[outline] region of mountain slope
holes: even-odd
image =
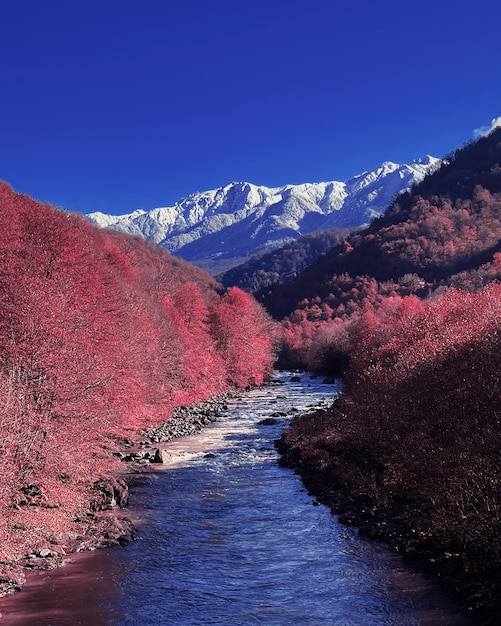
[[[227,268],[261,251],[277,248],[307,233],[332,228],[353,228],[368,223],[375,215],[380,215],[397,194],[423,179],[428,172],[439,164],[439,159],[428,156],[403,166],[387,161],[374,170],[360,174],[346,182],[309,183],[272,188],[245,183],[231,183],[218,189],[192,194],[170,206],[147,211],[139,210],[127,215],[112,216],[97,212],[86,215],[90,221],[102,227],[109,227],[127,233],[140,236],[163,246],[172,254],[194,263],[203,265],[208,260],[225,260]]]
[[[343,374],[343,392],[329,409],[295,417],[279,444],[283,462],[297,470],[316,499],[331,506],[348,524],[358,526],[361,534],[384,541],[419,564],[461,602],[476,624],[501,624],[501,517],[498,510],[501,499],[501,397],[499,390],[501,363],[501,127],[459,150],[435,172],[409,193],[401,194],[384,215],[330,251],[288,285],[273,285],[261,291],[263,303],[278,317],[282,317],[283,343],[280,367],[302,367],[332,376]]]
[[[22,585],[22,566],[30,567],[34,562],[24,556],[45,549],[53,555],[43,562],[53,564],[84,538],[85,543],[106,537],[105,546],[114,544],[116,525],[108,526],[101,537],[96,512],[113,506],[119,500],[117,452],[138,429],[149,428],[169,418],[176,407],[198,402],[234,388],[262,383],[272,370],[274,325],[251,296],[235,287],[223,292],[214,279],[200,269],[139,238],[97,228],[78,215],[56,210],[17,193],[0,181],[0,595]],[[95,487],[98,480],[107,486],[105,491]]]
[[[327,230],[310,233],[288,243],[284,246],[270,251],[264,251],[254,255],[243,263],[217,276],[217,280],[225,287],[235,286],[250,292],[254,292],[276,283],[283,284],[291,281],[319,258],[344,241],[351,232],[347,229],[332,228]]]
[[[286,285],[270,285],[255,295],[278,320],[289,315],[288,323],[296,334],[317,336],[318,325],[348,319],[369,305],[378,307],[387,296],[416,294],[424,297],[440,288],[452,286],[475,292],[486,284],[501,277],[501,128],[457,151],[451,159],[413,188],[412,192],[402,194],[380,218],[374,220],[367,229],[350,235],[342,245],[335,247]],[[307,334],[302,327],[312,325]]]

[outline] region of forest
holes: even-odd
[[[226,287],[237,286],[248,292],[255,292],[276,283],[283,284],[291,281],[324,254],[337,245],[343,242],[349,234],[349,229],[344,229],[333,228],[328,230],[311,233],[304,235],[280,248],[275,250],[260,252],[241,264],[217,276],[218,280]]]
[[[387,297],[416,295],[421,298],[438,297],[448,286],[473,292],[500,278],[501,247],[501,129],[461,148],[444,160],[443,166],[410,191],[400,195],[381,217],[375,219],[367,229],[351,234],[339,245],[335,246],[294,279],[286,284],[275,283],[256,291],[255,296],[277,320],[281,320],[285,331],[283,365],[302,367],[319,371],[332,369],[338,352],[340,369],[344,367],[349,349],[350,330],[356,318],[366,309],[377,310]]]
[[[85,520],[97,480],[115,473],[119,464],[115,453],[137,430],[166,421],[176,406],[198,402],[231,389],[261,384],[270,373],[274,362],[274,323],[252,296],[235,287],[223,291],[209,275],[145,241],[92,226],[82,217],[42,204],[12,190],[6,183],[0,183],[0,473],[0,585],[8,576],[9,566],[29,553],[61,545],[85,531]]]
[[[139,430],[164,422],[178,408],[233,389],[261,384],[271,373],[279,349],[279,366],[343,377],[343,392],[329,409],[294,418],[278,445],[283,461],[300,472],[310,490],[368,537],[385,540],[406,557],[420,563],[487,624],[501,620],[500,378],[501,374],[501,128],[488,135],[449,154],[439,169],[392,203],[386,212],[361,232],[316,235],[248,263],[223,286],[201,270],[136,237],[96,228],[80,216],[40,204],[0,183],[0,471],[0,592],[10,566],[28,553],[61,546],[84,531],[97,480],[116,473],[119,463],[115,452]],[[253,295],[231,284],[234,279],[248,291],[260,287]]]
[[[283,364],[335,375],[343,374],[343,392],[330,409],[295,418],[279,444],[284,463],[297,469],[313,494],[330,505],[344,522],[358,526],[362,534],[388,542],[395,549],[433,574],[484,625],[501,621],[501,388],[501,128],[450,155],[443,167],[393,203],[382,217],[332,250],[288,285],[272,286],[257,295],[279,319],[283,313]]]

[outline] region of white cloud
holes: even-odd
[[[501,126],[501,116],[498,117],[493,119],[491,125],[489,126],[480,127],[480,128],[474,130],[474,137],[477,138],[488,134],[497,127]]]

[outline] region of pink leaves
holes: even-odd
[[[228,385],[244,386],[261,382],[271,369],[273,360],[270,319],[252,297],[237,289],[220,296],[213,279],[200,270],[139,239],[97,229],[79,217],[40,204],[0,183],[0,390],[5,391],[0,408],[0,471],[2,475],[0,517],[15,491],[28,481],[44,486],[46,497],[72,509],[71,492],[83,493],[85,485],[112,466],[111,453],[104,448],[109,436],[166,419],[176,404],[196,402],[227,389]]]

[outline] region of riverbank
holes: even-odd
[[[501,623],[501,572],[495,544],[490,552],[484,549],[485,539],[477,545],[462,543],[446,516],[437,524],[430,522],[437,513],[430,502],[425,503],[420,496],[423,490],[414,484],[400,480],[388,459],[391,458],[384,446],[360,435],[354,428],[349,399],[341,397],[331,408],[296,417],[289,428],[276,443],[281,458],[280,463],[294,469],[301,477],[309,492],[320,502],[328,505],[344,524],[358,527],[359,534],[388,544],[405,559],[417,564],[428,574],[437,579],[445,591],[459,601],[467,613],[483,625]],[[423,466],[421,479],[430,481],[426,489],[439,493],[441,489],[440,480],[444,477],[430,478]]]
[[[179,437],[164,445],[169,457],[165,465],[126,463],[139,471],[130,483],[131,495],[127,511],[138,528],[137,540],[126,549],[97,550],[74,555],[75,562],[65,568],[30,575],[22,593],[9,596],[0,602],[6,625],[15,626],[78,623],[104,626],[111,623],[158,624],[168,621],[172,625],[215,623],[229,625],[256,622],[310,626],[326,623],[355,624],[447,624],[451,626],[471,626],[435,586],[380,545],[356,537],[356,533],[339,525],[326,506],[312,506],[312,499],[292,471],[279,467],[273,444],[294,415],[330,406],[339,384],[326,386],[319,377],[278,372],[271,384],[237,395],[218,419],[193,437]]]
[[[123,511],[129,500],[129,486],[133,478],[146,471],[148,467],[158,467],[169,459],[161,444],[176,438],[193,435],[218,418],[227,407],[227,401],[239,393],[230,391],[218,395],[196,404],[177,407],[167,421],[157,426],[131,434],[120,442],[121,449],[113,453],[122,462],[113,475],[101,478],[94,483],[90,491],[88,505],[71,523],[72,531],[52,532],[40,538],[33,550],[21,556],[15,556],[10,560],[4,559],[0,564],[0,597],[21,590],[30,571],[55,569],[70,563],[72,554],[116,546],[126,546],[136,538],[136,530],[132,521]],[[32,491],[25,494],[22,511],[28,516],[53,517],[61,513],[50,509],[44,510],[39,493],[34,486]]]

